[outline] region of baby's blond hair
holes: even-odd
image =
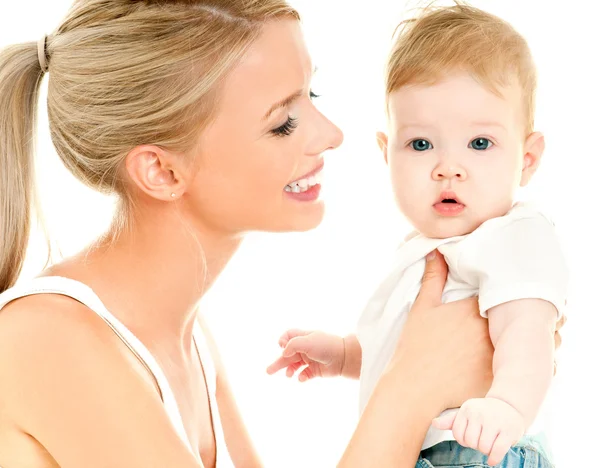
[[[386,101],[391,93],[407,85],[423,85],[434,84],[450,73],[457,72],[466,72],[491,91],[499,95],[499,87],[508,85],[515,77],[522,91],[525,128],[526,135],[533,132],[535,108],[535,94],[537,83],[535,66],[527,42],[510,24],[496,16],[458,1],[453,6],[439,6],[431,5],[422,9],[422,13],[416,17],[402,22],[399,26],[393,47],[388,60],[386,75]]]

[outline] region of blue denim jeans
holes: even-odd
[[[415,467],[418,468],[489,468],[487,461],[487,456],[475,450],[463,447],[455,441],[445,441],[421,452],[421,455]],[[500,464],[497,465],[493,468],[553,468],[553,466],[541,453],[531,446],[516,446],[511,448]]]

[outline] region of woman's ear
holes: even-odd
[[[534,132],[527,137],[524,146],[523,164],[520,184],[522,187],[527,185],[533,176],[539,166],[545,147],[545,140],[543,134],[539,132]]]
[[[388,156],[387,152],[388,150],[388,139],[387,135],[383,132],[377,132],[376,135],[377,142],[380,149],[381,150],[386,164],[388,164]]]
[[[185,188],[185,183],[183,178],[174,164],[180,157],[172,154],[156,146],[144,145],[133,148],[126,157],[125,166],[131,179],[138,188],[143,192],[154,199],[161,200],[170,200],[180,197]]]

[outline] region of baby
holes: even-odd
[[[378,133],[378,142],[389,168],[396,202],[415,230],[396,251],[392,269],[371,298],[358,323],[357,334],[343,338],[319,332],[287,331],[280,340],[284,354],[267,369],[271,374],[285,367],[289,376],[308,364],[299,377],[301,381],[317,376],[341,375],[360,379],[360,408],[362,412],[376,383],[390,359],[407,314],[418,293],[427,255],[436,249],[443,254],[450,269],[442,301],[447,302],[478,295],[481,314],[488,319],[491,339],[495,348],[493,384],[485,398],[467,400],[460,409],[449,409],[435,419],[426,437],[418,466],[455,466],[550,467],[550,454],[537,420],[553,376],[554,329],[566,306],[567,273],[565,263],[551,220],[530,204],[515,203],[516,190],[530,181],[540,162],[544,148],[544,136],[533,130],[536,72],[526,41],[506,22],[481,10],[465,5],[426,8],[420,17],[403,23],[389,58],[386,83],[388,134]]]

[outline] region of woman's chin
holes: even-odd
[[[275,232],[303,232],[312,230],[318,227],[321,223],[323,221],[325,210],[324,202],[320,200],[315,202],[311,202],[310,205],[296,207],[285,212],[281,218],[277,221],[277,225],[268,230]]]

